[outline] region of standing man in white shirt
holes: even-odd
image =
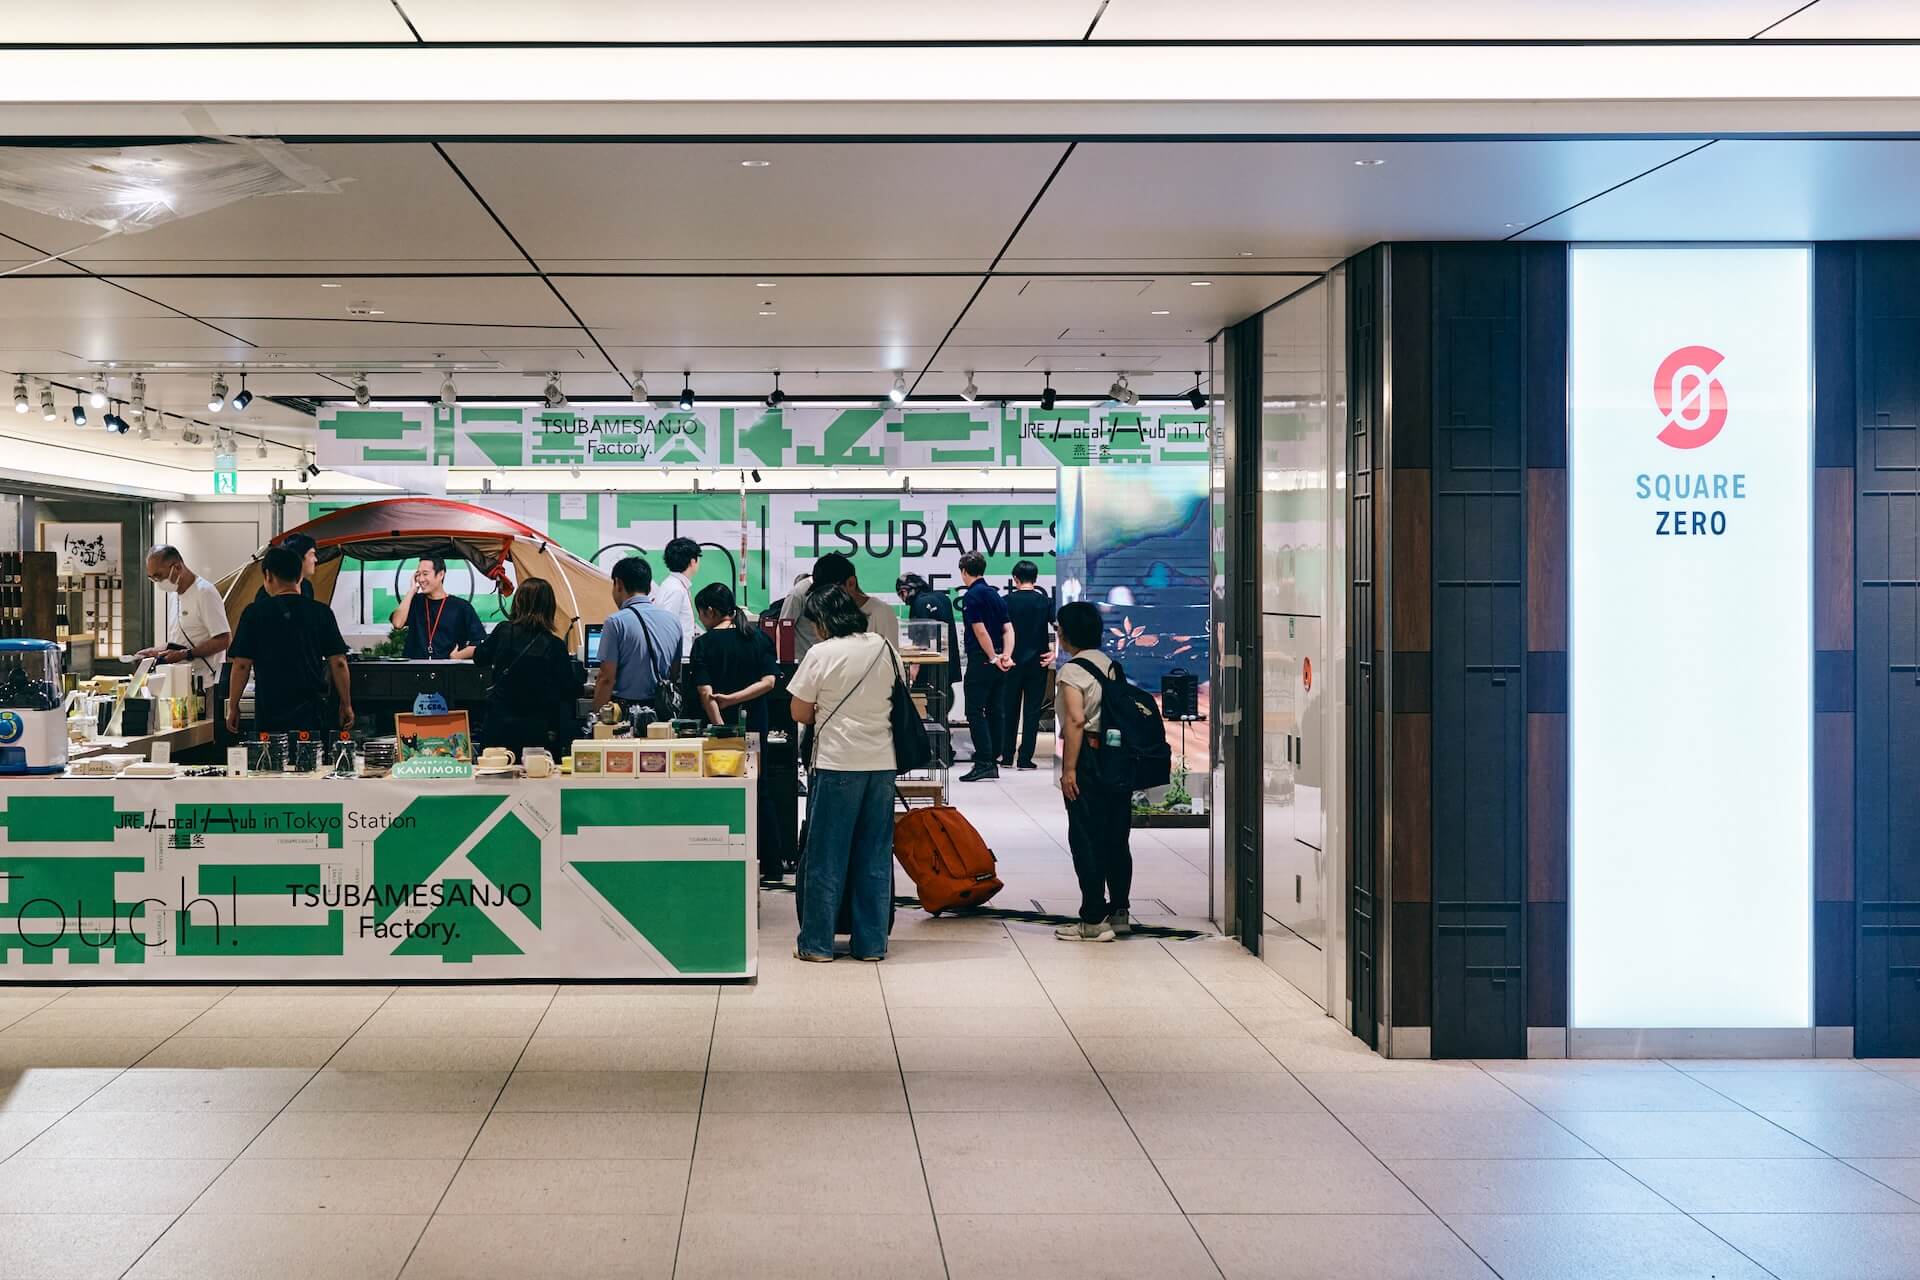
[[[231,634],[223,600],[216,585],[193,572],[175,547],[163,544],[153,547],[146,555],[145,566],[147,577],[156,586],[176,597],[166,629],[167,643],[140,651],[136,657],[153,658],[160,663],[193,662],[195,683],[205,688],[215,682],[221,655],[230,647]]]
[[[697,573],[700,556],[700,544],[684,536],[671,539],[664,549],[663,558],[669,573],[653,590],[652,603],[679,622],[682,641],[681,659],[689,658],[694,640],[702,630],[698,625],[693,604],[691,586],[693,576]]]

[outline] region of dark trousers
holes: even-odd
[[[1011,765],[1015,762],[1016,741],[1018,745],[1018,759],[1021,764],[1033,764],[1045,691],[1046,669],[1037,657],[1027,662],[1016,664],[1004,677],[1002,735],[996,739],[1001,764]]]
[[[1002,714],[1001,695],[1006,673],[984,658],[970,660],[965,671],[963,687],[967,720],[972,740],[974,760],[977,764],[992,765],[997,761],[996,743],[999,724]]]
[[[1106,786],[1089,777],[1089,771],[1079,770],[1079,798],[1066,802],[1069,847],[1081,892],[1080,919],[1087,924],[1104,920],[1116,912],[1128,910],[1133,867],[1130,849],[1131,792]]]

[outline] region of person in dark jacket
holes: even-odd
[[[952,602],[946,592],[935,590],[926,578],[909,572],[896,580],[896,592],[907,607],[909,621],[930,620],[944,623],[946,630],[946,663],[919,665],[914,670],[914,687],[936,691],[938,695],[938,713],[934,718],[946,724],[953,704],[952,691],[959,659],[959,636]]]
[[[557,762],[566,754],[576,733],[575,708],[585,682],[584,670],[555,631],[556,603],[551,585],[541,578],[522,579],[513,597],[510,619],[496,626],[479,645],[473,661],[491,669],[493,682],[480,739],[483,746],[509,748],[519,757],[528,747],[546,747]]]

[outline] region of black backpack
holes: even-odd
[[[1100,778],[1110,786],[1136,791],[1168,785],[1171,778],[1171,753],[1159,707],[1149,693],[1129,683],[1119,663],[1115,661],[1111,677],[1085,658],[1074,658],[1072,664],[1089,672],[1097,680],[1102,694],[1099,709],[1102,744],[1093,756]],[[1121,737],[1117,748],[1107,745],[1108,733],[1117,729]],[[1080,763],[1084,766],[1090,758],[1083,753]]]

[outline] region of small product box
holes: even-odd
[[[674,739],[669,744],[669,758],[668,776],[674,779],[704,777],[704,753],[702,739]]]
[[[643,779],[663,779],[669,775],[671,742],[664,741],[642,740],[636,743],[636,775]]]
[[[663,722],[657,721],[647,724],[646,729],[646,739],[656,741],[671,741],[674,737],[674,730],[670,722]]]
[[[638,747],[633,739],[617,739],[606,743],[601,755],[603,777],[631,779],[636,776]]]
[[[603,756],[609,740],[597,739],[575,740],[572,749],[572,774],[579,777],[599,777],[603,775]]]

